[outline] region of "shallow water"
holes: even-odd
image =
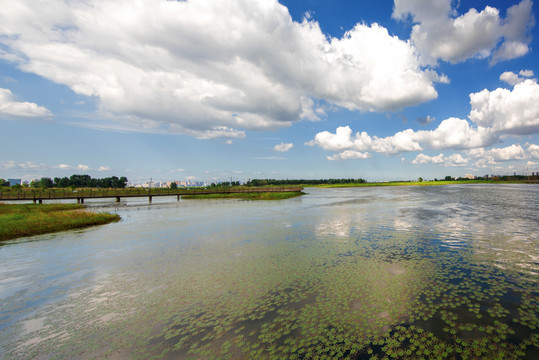
[[[0,351],[7,359],[34,358],[42,359],[135,358],[197,359],[202,358],[361,358],[388,356],[402,358],[533,358],[539,349],[538,323],[539,219],[539,187],[534,185],[457,185],[449,186],[330,189],[307,188],[307,196],[281,201],[194,200],[176,201],[176,197],[155,199],[150,206],[142,198],[120,203],[88,202],[93,209],[119,212],[123,221],[89,229],[25,238],[0,245]]]

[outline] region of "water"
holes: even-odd
[[[144,199],[131,199],[118,205],[110,202],[88,202],[93,209],[119,212],[122,222],[88,229],[26,238],[4,243],[0,248],[0,354],[7,359],[163,358],[168,359],[234,358],[368,358],[372,356],[406,358],[533,358],[539,348],[538,324],[539,187],[534,185],[457,185],[451,186],[329,189],[307,188],[308,196],[281,201],[187,200],[176,202],[176,198],[160,198],[149,206]]]

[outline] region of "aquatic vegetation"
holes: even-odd
[[[531,358],[539,349],[537,275],[521,265],[530,261],[526,253],[536,251],[534,241],[516,243],[508,236],[499,235],[494,245],[480,234],[459,234],[458,243],[449,233],[450,225],[442,224],[445,230],[408,226],[403,221],[391,224],[370,219],[360,210],[349,212],[352,206],[365,206],[350,202],[313,214],[299,226],[280,226],[280,222],[251,223],[245,218],[245,231],[238,237],[223,218],[214,231],[199,230],[197,242],[170,254],[165,251],[154,256],[163,269],[155,269],[155,261],[138,264],[131,274],[116,278],[99,290],[87,290],[59,305],[72,309],[62,316],[47,316],[40,331],[21,335],[17,342],[28,345],[8,348],[13,359],[22,354],[27,357],[44,352],[59,356],[74,351],[96,357],[105,357],[122,352],[132,358],[236,359],[241,358],[284,359],[338,358],[441,359],[508,359]],[[51,315],[61,313],[61,307]]]

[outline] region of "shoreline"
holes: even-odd
[[[361,187],[373,187],[396,186],[433,186],[456,185],[491,184],[526,184],[524,185],[533,184],[538,184],[539,182],[535,181],[527,182],[529,181],[504,181],[482,180],[457,180],[447,181],[443,180],[441,181],[401,181],[383,182],[361,183],[337,184],[304,185],[306,187],[329,188],[338,188]]]
[[[301,191],[296,192],[271,192],[263,193],[265,192],[255,193],[224,193],[218,194],[190,195],[182,195],[181,199],[192,200],[217,199],[231,199],[254,200],[254,201],[261,200],[282,200],[296,197],[304,195],[305,193]]]

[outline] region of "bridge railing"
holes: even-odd
[[[68,188],[38,189],[8,189],[0,191],[0,200],[20,200],[53,199],[107,198],[122,197],[168,196],[180,195],[199,194],[232,193],[274,192],[289,192],[302,191],[304,187],[298,186],[274,186],[270,187],[250,187],[196,188],[181,188],[177,189],[159,188],[153,188],[149,189],[141,188],[113,189],[85,188],[72,189]]]

